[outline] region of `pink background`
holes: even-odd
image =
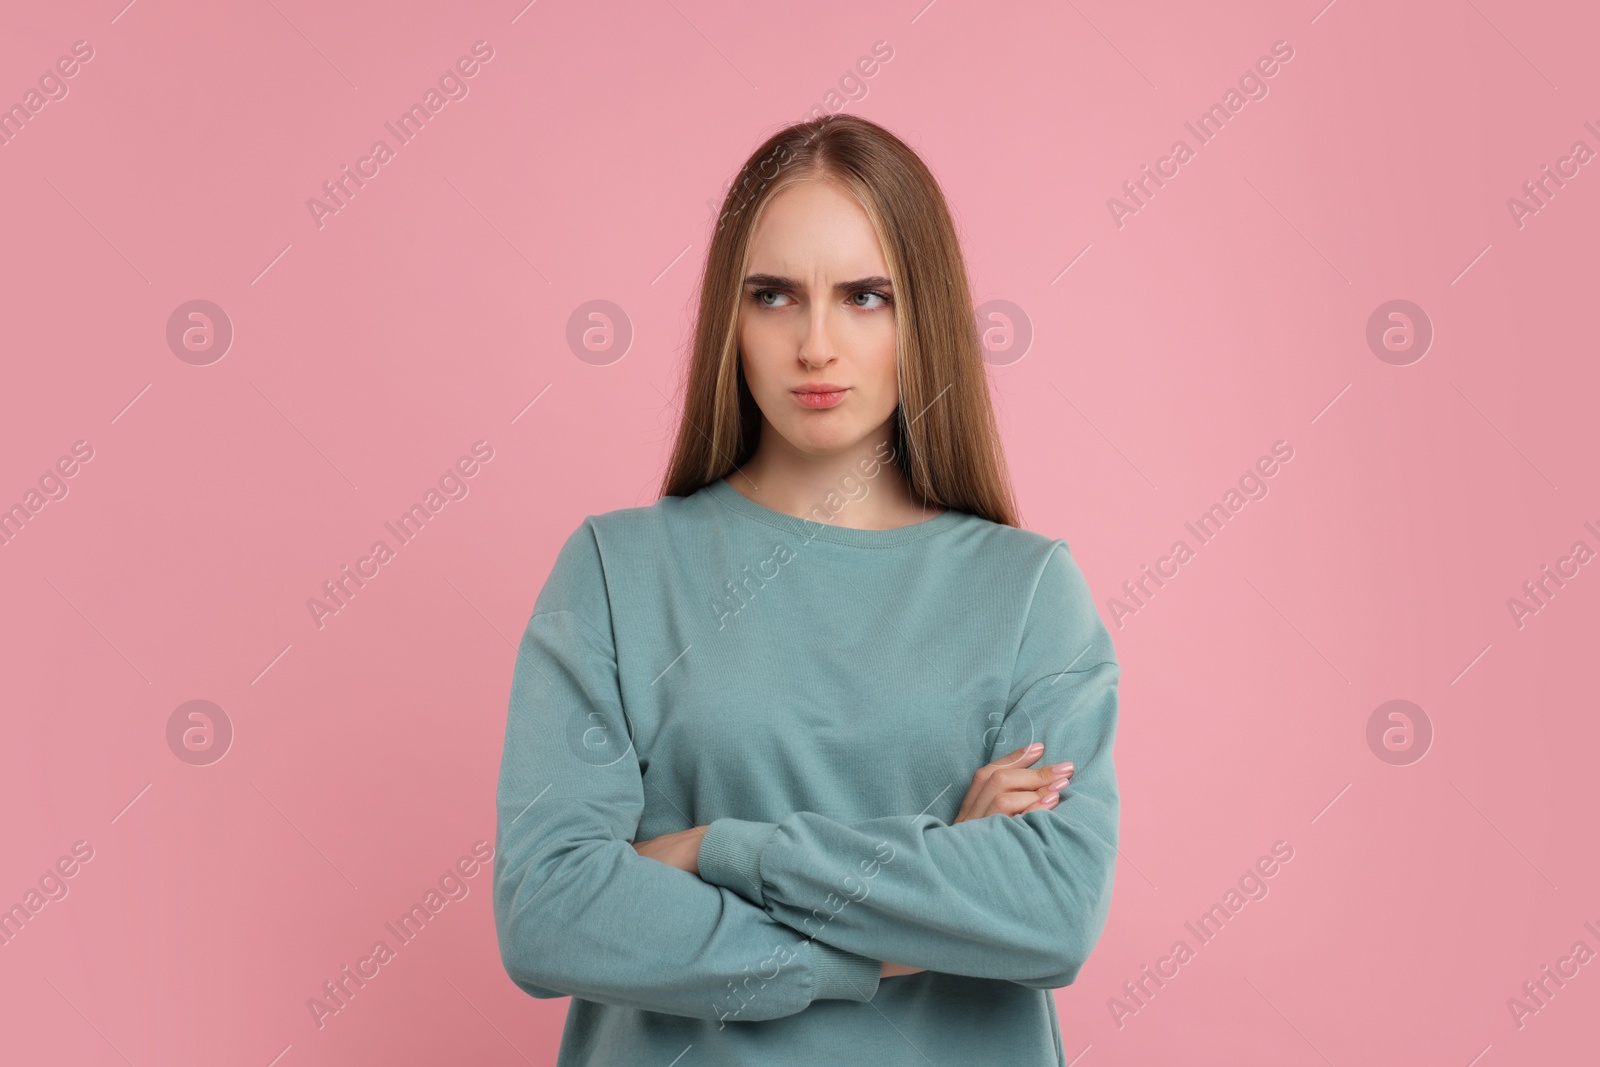
[[[1032,324],[1031,348],[999,354],[989,370],[1028,528],[1069,540],[1115,636],[1124,672],[1117,762],[1124,792],[1122,856],[1109,928],[1076,985],[1056,991],[1068,1060],[1092,1065],[1182,1063],[1533,1065],[1594,1060],[1600,962],[1590,962],[1520,1028],[1506,1002],[1581,941],[1600,952],[1600,874],[1594,843],[1594,649],[1600,614],[1600,564],[1590,562],[1520,628],[1506,602],[1580,540],[1600,551],[1593,319],[1600,162],[1590,162],[1520,228],[1506,202],[1600,125],[1599,18],[1587,4],[1423,3],[1075,5],[635,3],[97,3],[7,5],[0,37],[0,104],[19,100],[80,39],[94,55],[0,152],[5,228],[0,507],[20,502],[79,440],[94,454],[0,552],[5,625],[0,905],[19,901],[80,840],[94,853],[0,953],[0,1061],[87,1064],[552,1064],[567,1003],[525,997],[502,971],[485,870],[320,1030],[306,1005],[479,840],[494,842],[494,790],[516,643],[557,548],[585,515],[652,501],[676,421],[675,391],[714,202],[746,154],[779,125],[804,117],[879,40],[894,53],[844,106],[902,134],[940,177],[964,233],[977,301],[1010,300]],[[454,63],[481,39],[494,51],[454,100],[319,229],[306,205]],[[448,470],[481,439],[494,450],[454,500],[320,629],[306,606]],[[1278,440],[1294,458],[1136,614],[1116,626],[1106,601],[1157,559]],[[1392,366],[1366,344],[1368,317],[1395,298],[1420,305],[1436,333],[1423,359]],[[236,333],[223,358],[195,366],[168,347],[168,318],[195,298],[220,305]],[[192,766],[167,741],[174,709],[197,698],[220,706],[235,733],[223,760]],[[1424,759],[1393,766],[1366,739],[1373,710],[1400,697],[1421,707],[1434,731]],[[1184,130],[1280,40],[1294,54],[1209,145]],[[580,360],[565,340],[569,315],[596,298],[619,304],[634,331],[628,350]],[[1208,945],[1185,930],[1280,840],[1294,855]],[[1182,136],[1196,156],[1119,228],[1106,204]],[[1108,1002],[1182,938],[1195,956],[1120,1026]]]

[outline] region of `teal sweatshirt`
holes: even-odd
[[[1107,921],[1117,851],[1119,800],[1113,762],[1119,672],[1112,641],[1066,542],[954,510],[902,528],[869,531],[797,518],[754,503],[721,479],[690,495],[588,516],[564,544],[537,599],[517,653],[497,796],[494,910],[503,963],[513,983],[536,998],[571,997],[557,1067],[631,1065],[1057,1065],[1065,1063],[1052,990],[1074,982]],[[1035,767],[1072,760],[1076,771],[1055,809],[953,823],[978,767],[1035,740],[1046,746]],[[697,875],[636,853],[630,843],[705,825]],[[926,969],[879,980],[882,960]]]

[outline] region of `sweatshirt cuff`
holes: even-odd
[[[710,823],[697,853],[700,877],[709,883],[733,890],[758,906],[764,907],[763,886],[760,873],[761,852],[777,829],[777,824],[726,818],[719,818]]]
[[[834,999],[867,1002],[872,1001],[880,984],[881,962],[846,951],[812,939],[812,1001]]]

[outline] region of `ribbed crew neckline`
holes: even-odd
[[[949,508],[938,516],[919,522],[889,529],[871,530],[830,525],[776,511],[747,498],[723,478],[706,485],[705,490],[712,498],[728,508],[750,519],[801,537],[860,547],[877,548],[893,547],[921,539],[945,529],[958,522],[966,514]]]

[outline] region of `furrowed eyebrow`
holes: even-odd
[[[804,287],[794,280],[783,276],[757,273],[748,276],[743,280],[746,286],[787,290],[800,290]],[[873,276],[865,278],[839,283],[835,286],[835,290],[841,293],[853,292],[865,289],[892,289],[892,280],[881,276]]]

